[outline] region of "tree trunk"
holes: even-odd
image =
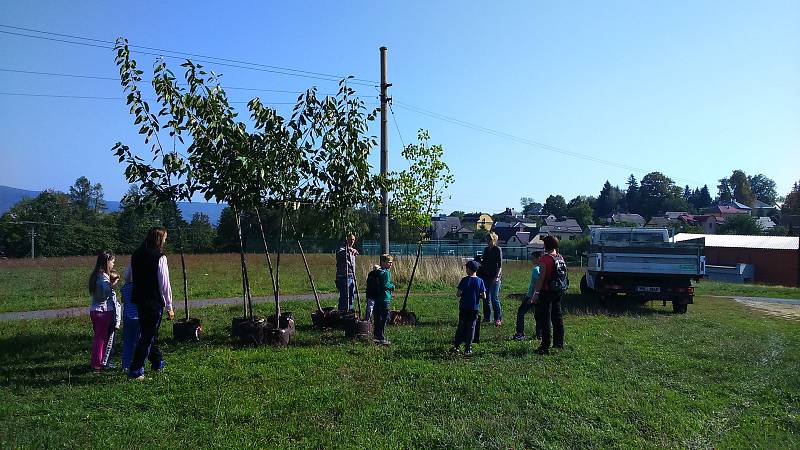
[[[281,211],[281,215],[279,231],[278,251],[277,255],[275,271],[275,285],[276,287],[274,295],[275,301],[275,328],[280,329],[280,314],[281,316],[279,295],[280,289],[280,262],[283,245],[284,218],[285,214],[285,205],[283,205]]]
[[[421,254],[422,240],[418,241],[416,256],[412,271],[411,276],[408,283],[407,288],[404,299],[403,305],[401,311],[406,311],[407,306],[407,302],[415,274],[419,259]]]
[[[277,292],[276,282],[270,254],[261,217],[257,207],[256,209],[256,214],[262,239],[264,246],[267,264],[273,288],[273,295]]]
[[[175,222],[178,239],[178,247],[181,260],[183,283],[184,304],[185,318],[188,322],[189,318],[188,289],[188,283],[185,260],[183,245],[182,234],[179,218],[180,216],[180,211],[176,202],[173,202],[175,213]]]
[[[240,251],[240,259],[242,275],[244,313],[245,317],[252,317],[252,301],[250,295],[249,280],[247,270],[244,244],[242,235],[241,218],[238,210],[234,208],[234,213],[236,220]]]

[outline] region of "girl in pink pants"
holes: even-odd
[[[114,264],[114,255],[109,251],[102,251],[98,254],[95,267],[89,279],[88,287],[91,295],[91,304],[89,310],[94,332],[91,353],[91,366],[93,370],[100,371],[103,367],[104,355],[112,329],[119,326],[115,322],[115,317],[117,301],[114,289],[119,277],[113,270]]]

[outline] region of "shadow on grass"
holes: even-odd
[[[450,360],[458,357],[458,355],[453,355],[449,353],[452,342],[443,342],[439,344],[428,345],[420,347],[416,346],[412,348],[397,348],[393,351],[392,356],[404,359],[415,360],[441,361]]]
[[[67,384],[76,385],[95,384],[104,378],[105,373],[95,374],[89,367],[91,337],[81,333],[69,333],[64,335],[32,334],[15,336],[2,340],[0,346],[0,387],[21,387],[44,388],[56,385]],[[85,363],[70,364],[68,360],[70,355],[85,355]]]
[[[637,315],[651,315],[672,314],[671,311],[667,311],[662,309],[656,309],[651,306],[652,302],[644,303],[636,299],[625,296],[618,296],[607,300],[603,302],[598,297],[590,295],[574,294],[567,294],[562,301],[562,308],[564,312],[573,315],[597,315],[614,316]]]

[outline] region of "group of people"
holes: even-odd
[[[90,316],[93,327],[93,338],[90,363],[94,372],[116,367],[109,361],[116,331],[123,325],[122,365],[130,379],[144,380],[144,365],[146,360],[150,362],[151,370],[158,371],[165,367],[163,355],[157,343],[162,318],[166,310],[168,320],[173,320],[172,296],[167,259],[164,253],[164,247],[167,237],[167,230],[161,226],[149,229],[147,236],[131,257],[131,261],[124,275],[124,285],[121,289],[123,304],[119,304],[114,287],[119,283],[120,277],[114,270],[115,256],[111,251],[102,251],[98,254],[95,267],[90,276],[88,288],[91,295]]]
[[[540,354],[548,354],[551,347],[564,348],[564,333],[561,303],[567,285],[559,277],[566,277],[566,266],[563,258],[558,252],[558,238],[548,235],[543,238],[544,252],[538,251],[532,253],[533,265],[527,294],[523,296],[517,312],[516,332],[512,339],[519,341],[525,340],[524,327],[525,314],[533,308],[536,325],[536,338],[541,340],[536,352]],[[464,344],[464,355],[470,355],[483,299],[483,322],[494,322],[495,326],[502,326],[502,312],[499,296],[502,273],[502,250],[497,244],[498,237],[493,231],[487,235],[487,246],[479,257],[465,263],[466,276],[460,280],[457,289],[459,300],[459,320],[451,352],[460,354],[460,346]],[[380,266],[374,266],[367,279],[367,302],[364,320],[373,320],[374,341],[386,345],[391,344],[384,335],[391,308],[391,294],[395,287],[391,281],[392,255],[385,254],[380,256]],[[357,288],[355,276],[356,256],[360,253],[354,248],[355,236],[350,234],[336,253],[336,285],[339,291],[338,309],[343,312],[352,310]]]
[[[533,265],[527,294],[523,296],[517,313],[516,332],[512,339],[519,341],[526,339],[524,332],[524,315],[533,308],[536,324],[536,337],[541,340],[535,353],[547,355],[552,347],[564,349],[564,332],[561,302],[567,286],[563,279],[566,275],[566,266],[563,258],[558,252],[558,238],[546,235],[543,239],[544,253],[537,251],[532,254]],[[484,299],[484,322],[488,316],[489,303],[495,313],[495,323],[498,327],[501,323],[498,296],[500,280],[500,263],[495,263],[494,254],[487,260],[486,256],[489,250],[494,252],[496,237],[489,236],[489,246],[483,255],[483,261],[490,266],[485,268],[476,260],[467,261],[465,265],[466,275],[458,284],[457,295],[460,299],[459,308],[459,320],[451,353],[460,353],[460,346],[464,344],[464,354],[468,356],[472,354],[472,345],[479,316],[480,300]],[[490,276],[486,279],[487,272]]]
[[[385,336],[385,330],[390,314],[392,293],[395,287],[391,280],[391,270],[394,261],[392,255],[382,254],[380,258],[380,265],[374,265],[367,279],[366,294],[366,306],[363,320],[373,320],[373,340],[383,345],[390,345],[391,343]],[[357,288],[355,275],[356,257],[359,253],[353,246],[355,242],[355,237],[352,233],[346,237],[344,245],[336,251],[336,278],[335,283],[339,293],[338,310],[347,312],[353,310],[353,303]]]
[[[144,379],[144,367],[146,359],[154,372],[165,367],[162,351],[156,343],[164,311],[168,320],[174,319],[169,271],[164,249],[168,231],[162,227],[153,227],[134,253],[124,275],[124,285],[121,289],[123,304],[118,303],[115,289],[121,278],[114,270],[115,256],[110,250],[98,253],[95,266],[89,278],[88,288],[91,295],[90,315],[93,331],[90,365],[94,372],[116,367],[109,360],[116,333],[122,324],[123,337],[122,366],[130,379]],[[524,340],[524,316],[530,309],[535,309],[536,339],[542,339],[536,353],[545,354],[553,347],[564,348],[564,333],[561,304],[565,288],[557,283],[558,274],[565,271],[564,259],[558,253],[558,239],[548,235],[543,239],[545,252],[533,252],[533,265],[528,291],[518,309],[514,340]],[[458,283],[459,311],[458,322],[452,353],[460,353],[460,346],[464,344],[464,354],[470,356],[482,299],[485,322],[491,322],[491,312],[496,326],[503,325],[499,298],[502,270],[502,250],[497,245],[497,235],[493,232],[488,235],[486,247],[480,258],[465,262],[466,275]],[[367,301],[364,319],[373,321],[374,342],[384,345],[391,345],[384,332],[390,316],[392,293],[395,287],[390,278],[394,260],[391,255],[383,254],[368,276],[366,289]],[[336,253],[336,285],[339,291],[338,310],[351,312],[357,288],[355,276],[356,257],[360,253],[354,248],[355,236],[350,234]]]

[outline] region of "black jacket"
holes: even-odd
[[[157,250],[147,248],[142,244],[133,254],[131,258],[132,273],[134,282],[133,286],[132,299],[133,303],[140,306],[148,306],[156,308],[164,306],[164,302],[159,288],[158,279],[158,268],[159,258],[164,255]]]

